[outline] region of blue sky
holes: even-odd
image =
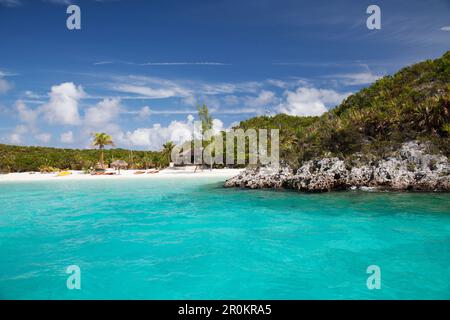
[[[347,96],[370,84],[382,75],[394,73],[402,67],[422,60],[439,57],[450,48],[450,2],[446,0],[414,1],[395,0],[383,1],[290,1],[280,0],[174,1],[93,0],[77,1],[53,0],[0,0],[0,143],[88,148],[91,132],[102,130],[112,134],[118,146],[140,149],[157,149],[167,140],[178,142],[189,137],[198,104],[206,103],[212,112],[216,129],[226,129],[238,121],[254,116],[282,112],[299,115],[318,115],[335,106]],[[68,30],[66,26],[66,8],[71,2],[81,7],[81,30]],[[376,3],[381,9],[381,30],[369,30],[366,26],[366,7]]]

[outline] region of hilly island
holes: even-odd
[[[242,122],[241,127],[280,127],[280,149],[283,166],[279,169],[262,168],[250,169],[226,181],[225,187],[272,188],[286,188],[304,191],[325,191],[352,188],[376,188],[402,190],[435,191],[450,191],[450,168],[448,160],[450,153],[450,52],[446,52],[441,58],[425,61],[405,68],[391,76],[386,76],[359,92],[348,97],[338,106],[318,118],[300,119],[296,121],[283,115],[272,117],[261,117]]]

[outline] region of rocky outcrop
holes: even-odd
[[[335,190],[361,188],[376,188],[396,190],[435,191],[450,191],[450,165],[447,157],[442,155],[428,153],[429,144],[412,141],[403,144],[399,150],[390,157],[369,163],[352,166],[347,164],[341,159],[334,157],[308,161],[294,173],[287,167],[276,169],[266,168],[247,170],[225,182],[225,187],[262,188],[287,188],[310,192],[319,192]]]
[[[285,181],[293,175],[293,171],[288,167],[281,168],[268,168],[248,169],[236,176],[229,179],[225,182],[225,187],[236,187],[256,189],[259,188],[280,188],[284,187]]]
[[[346,168],[344,161],[337,158],[324,158],[317,161],[308,161],[285,183],[291,188],[303,191],[326,191],[346,188],[346,183],[348,176],[348,171]]]

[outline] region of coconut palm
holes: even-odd
[[[111,136],[105,133],[93,133],[93,140],[92,145],[94,146],[98,146],[100,153],[100,157],[99,162],[101,167],[104,168],[104,151],[105,146],[109,145],[114,146],[114,143]]]
[[[167,158],[170,164],[171,160],[171,155],[172,151],[175,146],[175,144],[171,141],[167,141],[163,146],[163,153]]]

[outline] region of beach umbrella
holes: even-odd
[[[128,163],[123,160],[116,160],[111,163],[111,167],[117,170],[119,170],[119,174],[120,173],[120,169],[127,169],[128,165]]]

